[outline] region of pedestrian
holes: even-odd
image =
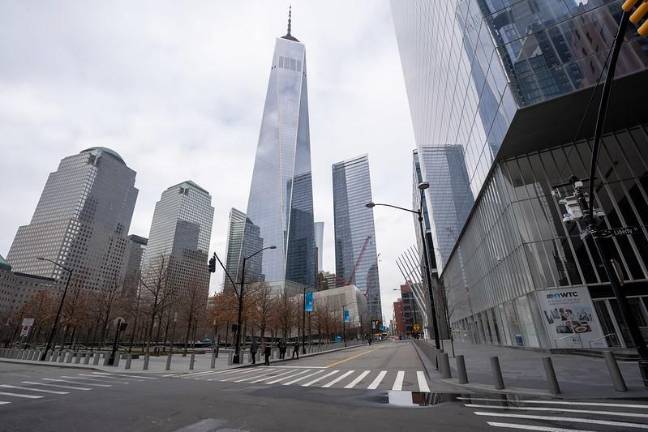
[[[271,365],[270,364],[271,348],[269,344],[266,344],[264,350],[264,364],[267,366]]]
[[[252,364],[256,364],[257,345],[256,341],[257,340],[253,338],[252,343],[250,348],[250,352],[251,356]]]
[[[296,340],[294,344],[292,356],[292,359],[296,358],[294,357],[296,356],[298,360],[299,358],[299,349],[300,345],[298,340]]]
[[[287,347],[285,342],[286,341],[282,339],[279,343],[279,349],[280,359],[285,359],[285,356]]]

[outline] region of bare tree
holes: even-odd
[[[146,354],[150,354],[150,347],[156,319],[161,323],[161,317],[166,308],[174,298],[172,287],[168,283],[168,258],[164,256],[160,256],[152,266],[147,270],[146,275],[141,277],[142,297],[146,305],[148,314],[148,326],[145,337],[146,341]]]

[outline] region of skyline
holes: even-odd
[[[19,171],[33,173],[21,183],[21,188],[9,187],[7,199],[16,206],[1,209],[0,217],[6,228],[0,235],[0,253],[6,255],[17,228],[29,220],[48,174],[60,158],[96,144],[115,149],[137,173],[136,186],[140,192],[129,234],[148,235],[155,202],[168,186],[190,178],[212,193],[215,213],[210,249],[225,256],[229,208],[246,208],[273,41],[285,32],[287,5],[267,5],[261,2],[253,9],[232,5],[223,16],[218,5],[205,5],[192,13],[167,4],[155,10],[137,4],[130,19],[114,15],[119,8],[101,8],[81,14],[69,4],[62,7],[66,25],[39,23],[48,14],[18,6],[3,6],[5,41],[35,54],[29,60],[12,54],[16,49],[0,53],[7,68],[0,72],[0,87],[7,96],[0,104],[0,130],[12,143],[0,165],[0,182],[12,186]],[[313,166],[315,220],[324,221],[324,270],[334,271],[333,211],[330,171],[332,163],[363,153],[371,154],[375,199],[407,205],[409,185],[406,177],[398,180],[386,173],[411,170],[410,151],[415,147],[388,2],[380,2],[369,15],[360,5],[346,5],[344,17],[334,13],[336,5],[303,5],[293,3],[293,31],[309,47],[311,147]],[[401,250],[415,243],[410,219],[384,212],[375,216],[384,302],[396,298],[390,290],[402,282],[394,262]],[[27,21],[43,29],[29,36],[18,23]],[[68,55],[58,60],[45,53],[53,44]],[[222,276],[219,268],[211,283],[211,292],[221,288]],[[75,43],[68,37],[84,33],[83,43]],[[137,17],[147,17],[144,27],[136,26]],[[337,23],[333,34],[324,16]],[[93,113],[98,105],[107,116],[98,117]],[[390,128],[375,128],[375,124],[388,124]],[[26,157],[37,150],[40,158]],[[179,24],[167,25],[172,16]],[[228,41],[236,41],[236,47],[227,46]],[[95,20],[102,25],[88,25]]]

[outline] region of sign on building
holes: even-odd
[[[537,294],[540,311],[550,341],[553,348],[595,348],[608,347],[603,335],[600,324],[595,312],[587,287],[538,291]]]
[[[305,312],[313,312],[314,293],[312,291],[310,292],[306,292],[305,299]]]

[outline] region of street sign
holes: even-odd
[[[312,292],[307,292],[305,296],[305,311],[308,312],[313,312],[313,292],[311,291]]]
[[[619,236],[630,235],[639,230],[639,228],[635,226],[629,226],[625,227],[620,227],[608,229],[602,229],[594,230],[587,228],[581,232],[580,237],[582,240],[592,235],[598,238],[607,238]]]
[[[24,318],[22,322],[20,337],[27,337],[34,323],[34,318]]]

